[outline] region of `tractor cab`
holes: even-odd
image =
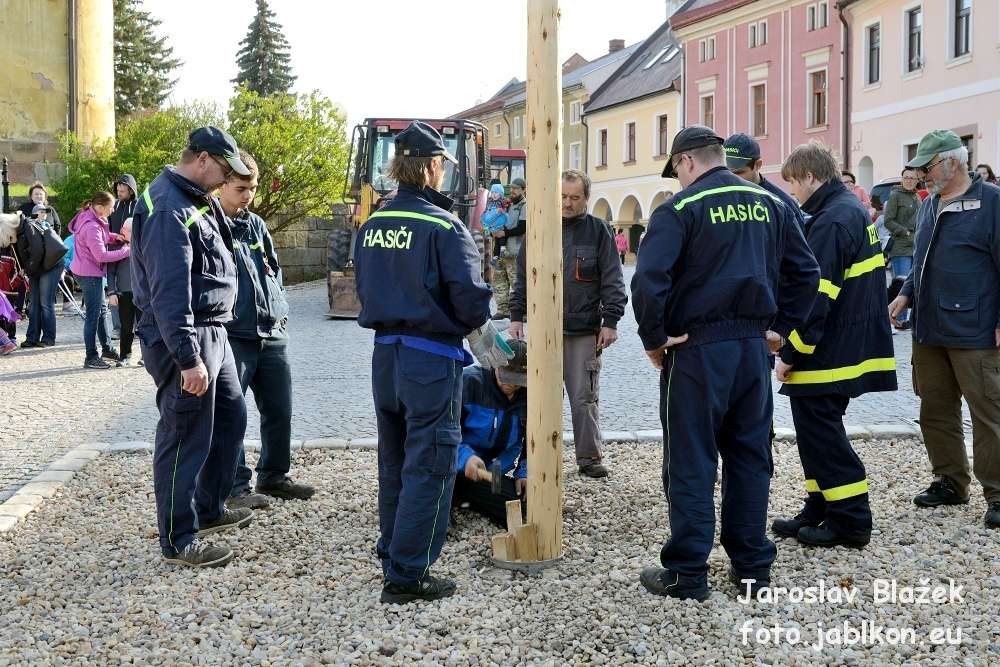
[[[510,184],[513,179],[518,178],[525,179],[526,152],[521,149],[506,149],[496,148],[489,151],[490,155],[491,177],[493,182],[498,182],[504,186],[506,194],[510,195]]]

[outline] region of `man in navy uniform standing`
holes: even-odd
[[[210,533],[247,525],[252,519],[252,510],[244,508],[228,509],[224,503],[232,487],[239,448],[246,428],[246,408],[224,325],[232,319],[236,292],[236,269],[231,251],[233,242],[222,207],[211,193],[234,173],[251,174],[240,158],[235,140],[227,133],[213,126],[194,129],[177,167],[168,166],[145,190],[133,214],[132,262],[134,303],[143,312],[137,330],[145,366],[157,386],[156,401],[160,413],[154,455],[154,482],[161,550],[167,562],[195,567],[222,566],[234,557],[229,547],[208,545],[196,538]]]
[[[726,164],[730,171],[741,178],[757,185],[780,198],[791,211],[800,225],[804,224],[804,217],[798,202],[781,188],[765,178],[761,172],[763,165],[760,146],[756,140],[744,133],[736,133],[727,138],[723,146],[726,157]]]
[[[357,291],[362,307],[358,323],[375,331],[372,376],[379,442],[379,514],[381,535],[376,547],[385,574],[381,602],[395,604],[446,597],[455,593],[455,582],[430,575],[430,568],[440,554],[449,520],[458,445],[461,441],[462,367],[472,362],[461,341],[466,337],[476,357],[484,367],[502,367],[513,354],[491,323],[489,304],[492,290],[481,279],[480,257],[470,232],[450,211],[454,201],[441,193],[446,160],[457,164],[435,128],[416,120],[397,136],[389,176],[398,182],[398,194],[359,229],[355,250]]]
[[[671,537],[661,550],[661,567],[646,567],[639,580],[650,593],[678,598],[704,600],[709,596],[707,559],[713,545],[715,520],[714,487],[719,456],[723,463],[721,541],[732,562],[730,577],[734,583],[750,579],[754,590],[768,585],[776,548],[766,536],[767,503],[773,466],[769,438],[773,407],[768,356],[805,319],[819,283],[819,270],[794,217],[779,197],[730,173],[724,165],[723,139],[704,126],[691,126],[676,134],[663,176],[677,178],[684,189],[653,212],[632,283],[633,304],[643,346],[654,367],[662,371],[660,410],[664,433],[663,481],[668,501]]]

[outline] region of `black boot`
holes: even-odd
[[[819,526],[822,522],[822,518],[815,518],[804,510],[791,519],[776,519],[772,524],[772,532],[781,537],[796,537],[802,527],[814,527]]]
[[[399,584],[386,580],[380,598],[381,603],[398,604],[403,604],[418,600],[424,600],[429,601],[451,596],[456,592],[456,584],[452,581],[428,576],[421,581],[410,584]]]
[[[863,548],[870,542],[870,533],[864,534],[847,534],[836,531],[824,524],[817,527],[805,526],[800,529],[797,535],[798,542],[806,545],[822,547],[845,546],[856,548]]]
[[[738,590],[741,594],[745,592],[748,584],[744,582],[744,579],[753,581],[749,582],[750,596],[755,599],[759,591],[770,587],[770,579],[766,578],[754,577],[740,574],[735,568],[730,567],[729,574],[729,580]]]
[[[692,599],[703,601],[709,598],[710,592],[707,583],[691,577],[678,574],[665,568],[655,567],[648,567],[643,569],[640,575],[640,581],[645,589],[654,594],[681,599]]]
[[[1000,528],[1000,500],[990,502],[984,518],[984,522],[986,527],[995,529]]]
[[[940,477],[934,480],[924,492],[914,497],[913,501],[917,506],[925,508],[931,508],[946,505],[955,505],[968,504],[969,500],[968,496],[962,497],[959,493],[954,483],[948,477]]]

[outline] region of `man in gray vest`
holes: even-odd
[[[526,185],[524,179],[516,178],[511,181],[510,190],[510,206],[507,213],[508,221],[504,228],[494,234],[497,257],[497,264],[493,282],[497,310],[493,319],[505,319],[509,317],[509,300],[516,276],[516,260],[526,231],[527,213],[525,194]]]

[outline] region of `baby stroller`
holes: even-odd
[[[16,298],[17,292],[24,284],[23,278],[16,268],[15,260],[11,257],[0,257],[0,355],[10,354],[16,347],[16,323],[20,317],[10,302],[10,298]]]

